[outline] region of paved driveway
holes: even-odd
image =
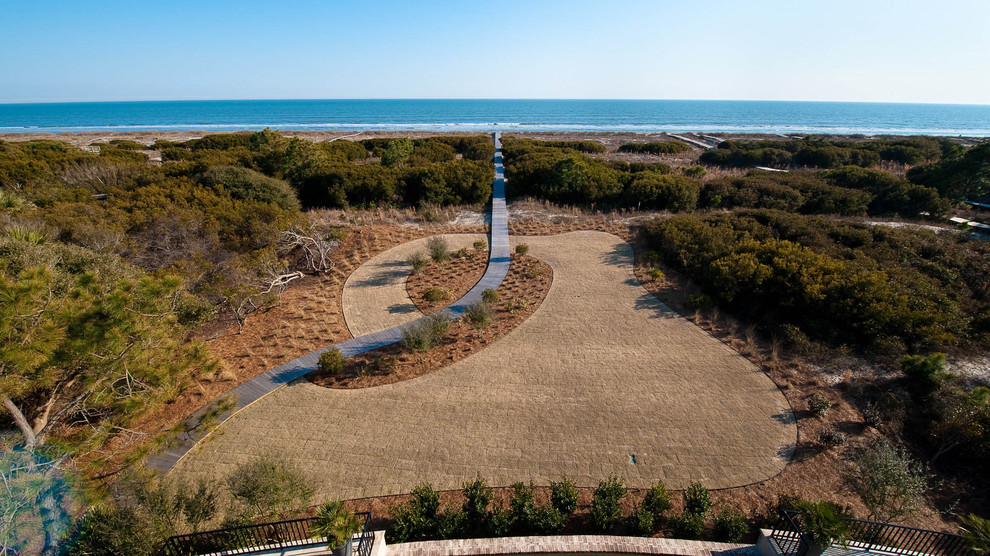
[[[271,453],[299,464],[319,496],[363,497],[407,492],[425,480],[440,489],[456,488],[479,472],[497,486],[528,479],[543,485],[564,475],[587,487],[614,473],[624,476],[629,487],[646,487],[659,477],[677,489],[696,479],[711,488],[731,487],[763,480],[782,470],[797,434],[784,397],[765,375],[743,357],[658,302],[635,281],[630,247],[615,236],[598,232],[575,232],[558,236],[524,238],[532,254],[552,264],[555,282],[540,309],[517,329],[480,353],[419,379],[363,390],[328,390],[301,380],[264,397],[230,419],[175,466],[173,476],[221,476],[258,454]]]

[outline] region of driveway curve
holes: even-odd
[[[423,238],[402,244],[378,254],[364,263],[349,276],[344,285],[341,300],[345,323],[354,338],[405,324],[423,316],[408,296],[406,282],[412,267],[406,262],[409,256],[417,252],[427,253],[427,244],[430,238]],[[438,236],[446,240],[451,250],[456,251],[462,248],[470,248],[474,241],[482,240],[487,243],[488,237],[483,234],[450,234]]]
[[[784,396],[763,372],[737,353],[662,304],[639,285],[632,271],[632,249],[618,237],[598,232],[574,232],[557,236],[521,238],[530,245],[530,253],[550,263],[554,271],[554,282],[542,306],[518,328],[479,353],[433,373],[408,381],[360,390],[331,390],[300,380],[270,394],[235,415],[176,464],[173,472],[185,478],[224,477],[240,464],[267,452],[297,464],[320,497],[354,498],[402,493],[427,480],[439,489],[452,489],[479,473],[496,486],[531,480],[544,485],[565,475],[583,486],[592,486],[612,473],[624,476],[629,487],[646,487],[659,478],[675,489],[698,480],[711,489],[738,486],[767,479],[784,468],[798,436]]]

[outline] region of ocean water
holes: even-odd
[[[918,134],[990,137],[990,105],[957,105],[757,101],[629,100],[257,100],[251,101],[176,101],[20,104],[0,104],[0,132],[44,132],[204,130],[213,131],[255,130],[267,127],[290,130],[594,131],[813,134]]]

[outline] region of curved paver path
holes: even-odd
[[[416,252],[427,252],[428,237],[399,245],[374,256],[352,272],[344,284],[341,301],[345,322],[352,336],[357,337],[405,324],[423,316],[408,296],[406,283],[412,267],[405,261]],[[440,236],[446,240],[451,250],[471,247],[475,240],[488,240],[487,236],[480,234],[450,234]]]
[[[783,469],[798,435],[785,399],[769,378],[746,359],[659,302],[640,285],[633,274],[631,246],[615,236],[599,232],[576,232],[557,236],[523,238],[533,254],[552,265],[555,277],[545,301],[529,319],[486,349],[438,371],[408,381],[359,390],[332,390],[299,380],[261,400],[229,420],[211,440],[201,444],[175,467],[184,477],[223,476],[255,456],[269,452],[298,465],[319,496],[351,498],[408,492],[425,480],[440,489],[456,488],[479,472],[493,484],[506,485],[525,479],[544,484],[565,475],[586,487],[613,473],[621,474],[630,487],[647,487],[658,478],[679,489],[695,479],[714,489],[764,480]]]
[[[231,390],[227,395],[233,398],[233,409],[215,416],[216,422],[222,423],[248,406],[316,368],[321,354],[330,349],[337,348],[346,356],[352,356],[395,343],[401,340],[403,329],[416,322],[411,321],[394,327],[366,334],[310,353],[269,370]],[[489,288],[496,289],[504,279],[509,269],[510,258],[505,193],[505,181],[502,160],[500,133],[495,132],[493,136],[496,150],[493,160],[495,168],[492,197],[491,224],[489,239],[489,264],[480,281],[464,296],[443,310],[451,319],[460,317],[468,306],[481,300],[482,291]],[[165,449],[144,459],[147,466],[162,472],[167,472],[201,440],[209,433],[199,429],[197,425],[201,416],[216,405],[211,402],[185,420],[186,432],[182,433]]]

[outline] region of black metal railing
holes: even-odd
[[[157,556],[197,556],[212,555],[221,556],[252,553],[281,548],[314,546],[328,543],[327,538],[315,536],[311,533],[311,527],[315,520],[314,517],[284,521],[241,526],[230,528],[176,536],[169,538],[158,552]],[[352,542],[352,555],[357,556],[370,556],[375,535],[368,530],[370,519],[370,513],[364,512],[355,514],[363,520],[362,531]]]
[[[912,556],[926,555],[939,556],[969,556],[973,553],[962,536],[950,533],[934,531],[898,525],[846,518],[848,524],[847,543],[845,547],[849,552],[868,552]],[[780,553],[796,556],[806,556],[812,544],[799,526],[801,511],[783,510],[781,514],[780,525],[772,530],[771,539]]]

